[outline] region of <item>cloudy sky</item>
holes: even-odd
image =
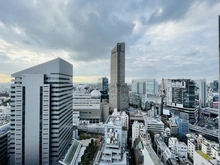
[[[73,64],[74,82],[96,82],[97,78],[110,75],[110,52],[117,42],[126,42],[126,81],[131,83],[131,79],[140,78],[155,78],[159,80],[162,78],[207,78],[208,81],[218,78],[218,15],[220,15],[220,0],[207,1],[203,0],[186,0],[182,1],[172,0],[118,0],[116,1],[98,0],[21,0],[17,1],[11,0],[0,0],[0,82],[10,82],[10,74],[55,58],[60,57],[68,61]]]

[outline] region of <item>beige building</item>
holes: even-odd
[[[128,94],[128,87],[126,83],[125,82],[125,43],[117,43],[117,45],[112,49],[111,54],[111,80],[109,88],[109,102],[110,108],[112,111],[115,107],[119,111],[126,109],[129,107]]]

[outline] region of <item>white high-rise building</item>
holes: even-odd
[[[72,82],[73,74],[73,68],[71,64],[60,58],[55,59],[50,61],[27,69],[13,74],[14,82],[11,86],[11,130],[10,153],[10,164],[15,165],[35,165],[40,164],[59,165],[58,161],[65,153],[72,139],[72,134],[73,130],[72,123],[72,98],[73,100],[72,92],[73,86]]]
[[[117,43],[117,45],[112,49],[111,54],[111,82],[109,88],[109,105],[111,110],[113,110],[115,107],[119,111],[129,108],[128,91],[128,87],[126,83],[125,82],[125,43]]]
[[[206,80],[205,78],[203,79],[195,80],[196,86],[196,94],[198,94],[199,98],[199,102],[201,107],[205,107],[206,105]]]
[[[137,122],[139,121],[134,121],[134,123],[132,125],[132,147],[133,147],[135,139],[139,137],[141,133],[145,133],[145,131],[144,124],[142,123]]]

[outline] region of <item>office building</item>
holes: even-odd
[[[74,114],[77,114],[77,118],[76,116],[73,116],[74,122],[74,124],[76,124],[78,120],[78,113],[79,115],[79,120],[89,120],[91,124],[92,123],[100,123],[98,122],[102,121],[101,104],[100,100],[101,94],[98,90],[94,90],[90,93],[76,92],[73,93],[73,110]]]
[[[218,92],[219,88],[219,84],[218,80],[214,80],[213,83],[213,92]]]
[[[73,130],[72,121],[72,99],[73,101],[72,92],[73,86],[72,82],[73,74],[73,68],[71,64],[60,58],[55,59],[50,61],[27,69],[13,74],[14,82],[11,86],[11,131],[10,154],[10,164],[17,165],[26,164],[24,165],[36,164],[59,165],[58,161],[65,153],[72,139]]]
[[[134,141],[141,135],[139,134],[144,134],[146,131],[143,123],[141,123],[137,121],[135,121],[132,125],[132,148],[134,145]]]
[[[194,150],[194,154],[192,155],[194,155],[193,159],[194,165],[220,165],[220,161],[219,161],[216,159],[214,159],[210,156],[204,153],[200,150]]]
[[[128,108],[129,108],[128,93],[128,87],[126,83],[125,82],[125,43],[119,43],[112,49],[111,54],[111,82],[109,88],[109,105],[111,110],[114,110],[112,109],[117,108],[118,111],[125,110]]]
[[[189,79],[162,79],[162,89],[164,90],[165,94],[165,98],[164,100],[167,105],[169,105],[182,108],[195,108],[195,82]]]
[[[134,92],[136,95],[139,91],[139,80],[137,79],[133,79],[132,82],[131,88],[132,92]]]
[[[178,141],[178,139],[174,137],[170,137],[169,139],[169,143],[167,144],[169,144],[169,148],[172,154],[175,154],[173,155],[177,158],[179,157],[183,157],[187,158],[187,145],[183,142]]]
[[[143,116],[144,120],[144,124],[145,124],[146,131],[148,131],[152,132],[156,134],[158,133],[159,134],[164,131],[164,124],[159,118],[155,118],[146,116]]]
[[[3,165],[7,165],[9,161],[8,148],[9,139],[10,135],[9,136],[10,132],[10,123],[6,123],[8,124],[5,124],[1,126],[0,127],[0,164]]]
[[[157,95],[158,93],[158,81],[157,83],[156,79],[133,79],[132,82],[132,91],[136,93],[137,94],[142,94],[153,95]]]
[[[198,79],[200,80],[195,80],[196,89],[195,91],[195,95],[197,96],[199,103],[199,104],[201,107],[205,107],[206,105],[206,92],[207,94],[206,87],[206,79]]]
[[[102,77],[100,78],[99,78],[97,82],[97,86],[98,90],[103,91],[108,91],[108,78],[106,77]]]
[[[109,116],[104,125],[105,135],[104,137],[104,141],[101,147],[100,147],[95,159],[96,164],[103,165],[112,164],[119,165],[126,165],[127,163],[127,159],[126,155],[125,150],[127,147],[127,140],[128,120],[128,115],[126,115],[123,111],[117,112],[117,108],[116,110],[115,108],[113,114]]]
[[[168,107],[170,107],[172,112],[176,114],[174,115],[181,116],[181,115],[188,119],[190,123],[194,123],[197,122],[198,118],[198,109],[195,105],[195,82],[189,79],[162,79],[162,88],[165,96],[164,101],[165,105]]]
[[[182,119],[181,119],[178,117],[176,117],[175,119],[176,125],[177,123],[178,133],[179,137],[182,138],[184,134],[188,134],[189,132],[189,121]]]

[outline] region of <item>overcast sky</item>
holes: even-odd
[[[110,75],[110,52],[117,42],[125,42],[126,46],[126,82],[131,82],[131,79],[142,78],[155,78],[159,80],[162,78],[205,78],[209,81],[214,79],[218,79],[218,15],[220,15],[220,0],[207,1],[203,0],[185,0],[181,1],[173,0],[132,0],[128,1],[122,0],[113,1],[107,0],[29,0],[21,0],[17,1],[11,0],[0,0],[0,82],[5,82],[10,81],[10,75],[13,73],[55,58],[60,57],[73,64],[74,82],[96,82],[97,78]]]

